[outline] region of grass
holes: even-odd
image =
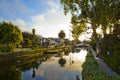
[[[90,53],[92,52],[89,52],[86,57],[86,60],[82,66],[83,68],[82,74],[83,76],[83,80],[120,80],[120,76],[116,76],[112,77],[107,75],[106,73],[99,69],[97,62],[94,58],[92,54]]]

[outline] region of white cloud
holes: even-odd
[[[69,28],[70,24],[71,15],[70,17],[70,15],[66,16],[63,14],[63,9],[61,9],[60,4],[53,2],[53,0],[47,0],[46,4],[47,3],[49,8],[47,9],[41,14],[36,15],[31,17],[34,22],[33,27],[31,28],[35,28],[38,35],[39,34],[40,34],[45,37],[58,37],[58,34],[60,30],[64,30],[66,34],[67,39],[69,35],[68,35],[70,27]]]
[[[38,22],[36,23],[43,22],[45,21],[45,18],[43,14],[41,14],[39,15],[34,16],[33,15],[32,20]]]
[[[63,9],[61,8],[59,3],[53,2],[56,0],[46,0],[42,3],[44,3],[46,7],[47,8],[43,10],[45,11],[41,11],[39,15],[39,13],[35,15],[31,14],[34,16],[31,16],[31,21],[28,17],[27,19],[26,17],[24,21],[23,18],[20,18],[22,14],[25,15],[27,15],[26,12],[31,12],[31,8],[30,8],[24,4],[25,3],[20,0],[9,1],[5,0],[0,0],[0,11],[4,13],[10,17],[11,15],[12,17],[7,20],[11,20],[14,24],[19,26],[22,31],[31,31],[33,27],[34,28],[36,29],[36,33],[41,35],[45,37],[58,37],[58,34],[60,30],[64,30],[67,36],[68,37],[70,22],[71,15],[70,17],[70,15],[66,16],[63,14]],[[2,17],[1,19],[0,17],[0,21],[3,21]],[[16,19],[10,19],[14,17]],[[21,15],[18,17],[16,16]],[[25,20],[27,20],[26,22]]]
[[[27,25],[23,20],[19,19],[17,19],[16,22],[18,25],[23,26],[27,26]]]
[[[47,2],[48,6],[52,7],[50,8],[54,8],[58,9],[59,7],[59,5],[54,2],[52,1],[54,0],[48,0]]]
[[[27,25],[25,21],[21,19],[18,19],[12,22],[17,25],[18,25],[21,30],[24,31],[30,31],[31,30]]]

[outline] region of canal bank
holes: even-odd
[[[103,61],[102,64],[98,59],[98,62],[96,58],[95,60],[95,57],[94,52],[90,49],[88,52],[87,57],[86,55],[86,59],[83,65],[82,64],[83,70],[82,72],[83,80],[120,80],[120,76],[115,74],[116,73],[113,73],[107,69],[108,67],[107,65],[107,67],[103,65]],[[104,67],[100,67],[100,65],[102,66]]]
[[[6,66],[0,67],[1,68],[0,72],[0,76],[2,80],[82,80],[82,76],[81,71],[82,73],[82,69],[81,65],[84,63],[86,54],[87,54],[87,51],[85,49],[81,49],[81,51],[76,53],[77,52],[68,52],[70,53],[63,52],[61,52],[65,54],[61,57],[62,56],[48,56],[48,54],[46,54],[47,56],[43,58],[35,58],[26,60],[22,62],[21,61],[16,64],[12,65],[10,65],[6,64]],[[65,59],[63,60],[62,61],[61,63],[60,60],[62,59]]]
[[[15,52],[4,53],[0,54],[0,64],[4,64],[7,63],[21,60],[21,61],[29,59],[35,57],[43,56],[46,52],[51,51],[68,51],[72,48],[69,46],[65,47],[61,47],[51,48],[43,48],[32,50],[19,51]]]

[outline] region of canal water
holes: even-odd
[[[2,77],[2,79],[0,79],[0,80],[4,80],[6,79],[10,80],[12,79],[7,79],[9,78],[13,78],[17,76],[17,80],[82,80],[82,74],[81,76],[82,68],[83,67],[81,67],[85,60],[85,55],[86,57],[87,51],[85,49],[81,49],[80,52],[70,52],[67,56],[66,54],[65,56],[63,51],[62,54],[63,55],[55,54],[50,57],[46,56],[48,57],[38,59],[29,63],[26,62],[26,64],[24,63],[23,65],[11,66],[11,67],[6,69],[5,67],[5,70],[8,70],[2,73],[4,74],[0,73],[0,77]],[[7,73],[8,77],[8,78],[4,78]],[[1,73],[1,69],[0,71]],[[11,71],[13,72],[10,72]]]

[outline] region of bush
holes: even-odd
[[[120,38],[113,34],[107,34],[109,35],[104,35],[106,36],[102,39],[101,44],[103,58],[106,63],[114,70],[118,73],[120,74],[120,64],[119,66],[120,60],[120,50],[119,52],[120,48]],[[107,53],[109,50],[109,54]]]
[[[6,47],[5,46],[1,46],[0,44],[0,50],[1,52],[5,52],[6,51]]]
[[[12,52],[15,47],[10,45],[6,48],[6,52]]]
[[[1,45],[3,46],[0,46],[0,51],[3,52],[12,52],[14,48],[14,46],[9,45],[7,48],[5,45]]]

